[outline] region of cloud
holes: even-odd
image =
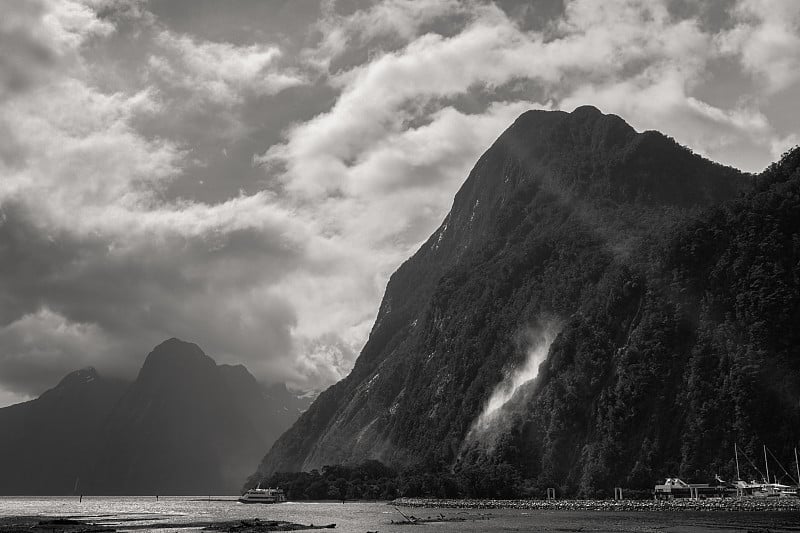
[[[5,51],[0,57],[0,95],[19,92],[34,84],[39,77],[46,75],[48,67],[54,63],[54,52],[48,44],[36,39],[31,30],[41,12],[42,6],[34,1],[23,5],[21,9],[12,11],[0,20],[0,46]]]
[[[11,347],[0,360],[0,385],[25,393],[36,389],[64,370],[92,364],[103,373],[132,377],[147,351],[166,337],[177,336],[193,340],[221,361],[245,362],[263,378],[291,378],[292,330],[296,318],[288,300],[274,291],[274,285],[288,272],[302,267],[304,251],[267,228],[211,231],[197,237],[164,232],[149,240],[134,232],[129,235],[99,232],[79,236],[67,229],[41,231],[32,219],[34,215],[24,207],[5,204],[0,229],[0,245],[4,252],[1,289],[3,303],[1,344]],[[60,350],[56,349],[61,341],[72,343]]]
[[[773,158],[773,144],[777,142],[778,136],[763,113],[754,107],[723,109],[715,107],[687,94],[686,82],[682,74],[669,70],[661,70],[632,78],[603,85],[589,85],[577,88],[560,102],[562,107],[570,109],[588,102],[606,111],[625,117],[638,130],[658,129],[674,137],[681,143],[706,156],[749,171],[761,171],[765,162]]]
[[[69,370],[90,363],[102,372],[130,376],[148,351],[165,337],[178,336],[196,342],[220,361],[245,363],[263,381],[287,381],[299,388],[322,388],[347,374],[370,331],[387,278],[441,222],[456,191],[479,156],[518,115],[529,108],[566,109],[589,103],[622,116],[639,129],[658,129],[719,161],[758,171],[797,138],[795,131],[779,131],[768,102],[796,86],[797,16],[793,2],[779,3],[774,10],[743,0],[719,24],[702,23],[665,0],[652,2],[571,0],[558,8],[477,1],[386,0],[365,6],[327,2],[319,20],[306,20],[307,34],[287,35],[254,24],[245,32],[206,31],[186,23],[177,28],[148,10],[155,7],[139,0],[44,0],[13,4],[0,23],[0,62],[0,248],[0,397],[36,395]],[[735,88],[719,76],[722,68],[764,81]]]
[[[180,35],[164,30],[157,35],[156,42],[164,51],[163,55],[150,57],[149,66],[152,74],[161,77],[163,82],[187,90],[194,99],[198,98],[221,104],[228,105],[239,102],[249,92],[259,95],[271,95],[290,87],[305,83],[303,75],[280,66],[282,52],[278,46],[257,44],[246,46],[236,46],[232,44],[205,41],[199,42],[187,35]]]
[[[418,36],[426,29],[431,29],[437,21],[451,21],[455,18],[462,19],[472,18],[472,14],[476,7],[474,3],[455,0],[385,0],[346,15],[337,13],[335,1],[324,2],[322,8],[322,17],[313,26],[314,33],[318,35],[318,42],[314,47],[303,50],[302,55],[305,61],[324,71],[329,71],[333,62],[340,60],[354,48],[367,47],[373,51],[400,48]]]
[[[767,1],[763,0],[739,0],[733,12],[736,24],[733,28],[718,35],[717,40],[722,51],[738,57],[744,69],[756,78],[758,82],[770,92],[778,92],[800,81],[800,4],[792,0]]]
[[[160,85],[110,92],[97,85],[95,71],[78,53],[89,39],[110,36],[116,28],[85,4],[43,4],[36,17],[29,17],[31,34],[53,50],[54,66],[43,78],[20,87],[15,98],[2,103],[0,126],[11,135],[0,142],[4,179],[0,185],[0,239],[4,255],[0,300],[4,303],[0,318],[0,389],[22,395],[39,393],[68,371],[91,363],[105,373],[131,377],[148,350],[165,338],[176,335],[199,343],[221,361],[246,362],[265,381],[290,379],[307,385],[293,368],[292,329],[297,319],[293,307],[274,287],[288,272],[303,271],[307,247],[315,241],[312,228],[267,190],[206,203],[169,197],[168,188],[191,166],[190,153],[180,142],[139,132],[137,122],[173,110]],[[228,46],[183,39],[176,41],[191,74],[206,82],[213,73],[197,61],[217,61],[219,80],[238,91],[274,91],[284,81],[264,75],[277,56],[273,48]],[[197,86],[199,98],[210,97],[203,86]],[[97,2],[95,8],[121,7]],[[77,57],[61,61],[70,52]]]
[[[67,374],[75,369],[91,365],[97,355],[102,360],[113,354],[114,342],[96,324],[71,322],[64,317],[47,308],[42,308],[35,312],[27,314],[0,329],[0,342],[3,348],[0,364],[3,370],[2,384],[8,392],[25,394],[33,390],[43,390],[51,387]]]
[[[114,31],[113,25],[99,19],[94,11],[81,2],[67,0],[60,2],[44,0],[31,0],[26,2],[17,2],[5,8],[0,24],[0,49],[4,50],[0,57],[0,99],[26,90],[40,83],[44,83],[65,66],[73,66],[80,61],[79,48],[92,38],[106,36]]]
[[[285,168],[282,178],[291,192],[317,198],[333,194],[348,194],[348,188],[353,186],[351,166],[369,154],[372,146],[407,128],[408,124],[435,113],[445,105],[441,100],[475,91],[499,94],[508,85],[523,79],[539,84],[543,92],[557,107],[571,107],[578,97],[601,95],[597,103],[616,101],[609,96],[612,87],[630,91],[628,97],[642,93],[669,98],[663,108],[680,106],[694,111],[683,116],[706,114],[710,119],[689,124],[673,119],[665,123],[649,118],[633,105],[634,120],[649,128],[673,129],[680,134],[691,126],[713,125],[716,132],[730,125],[730,133],[742,136],[733,118],[744,116],[742,109],[727,113],[729,120],[712,117],[711,106],[689,96],[687,91],[702,79],[712,40],[694,21],[674,20],[665,3],[611,2],[601,3],[577,1],[569,3],[553,38],[542,32],[525,32],[500,9],[482,4],[473,4],[472,17],[463,30],[450,37],[429,33],[413,38],[405,48],[381,54],[366,63],[331,76],[331,83],[342,91],[332,109],[288,130],[285,143],[271,146],[257,161],[272,168]],[[375,15],[376,9],[356,14],[340,26],[360,35],[364,19],[395,20],[384,13],[393,8],[402,21],[405,3],[383,3],[380,18]],[[671,118],[670,112],[662,112],[658,118]],[[685,142],[694,139],[677,136]],[[648,107],[658,107],[654,101]]]
[[[476,23],[451,39],[430,33],[415,40],[400,52],[386,54],[364,65],[334,76],[331,82],[342,90],[332,109],[288,130],[286,143],[273,146],[256,161],[262,164],[284,166],[288,169],[283,176],[286,186],[293,193],[317,197],[341,191],[346,186],[347,164],[365,152],[369,146],[404,128],[406,123],[416,118],[414,110],[402,107],[411,101],[421,109],[425,101],[465,93],[472,85],[497,86],[518,77],[513,51],[507,45],[515,40],[518,33],[512,26],[496,24],[495,17],[504,17],[500,12],[494,12],[490,21]],[[524,48],[526,43],[517,43]]]
[[[11,199],[34,202],[41,210],[41,223],[73,226],[88,231],[94,225],[107,223],[102,219],[107,206],[124,205],[131,209],[152,202],[159,187],[175,173],[181,156],[179,148],[169,141],[148,140],[133,131],[129,121],[134,114],[152,112],[155,105],[147,93],[105,95],[74,78],[64,78],[27,93],[26,98],[7,104],[1,119],[7,129],[13,133],[18,151],[27,154],[25,165],[9,170],[0,188],[0,201]]]
[[[721,57],[713,34],[695,20],[678,18],[665,2],[598,2],[576,1],[567,3],[562,18],[541,31],[527,31],[494,5],[479,3],[442,3],[422,18],[408,18],[406,2],[386,2],[352,14],[328,17],[322,27],[328,32],[312,55],[345,64],[363,56],[351,49],[369,46],[373,53],[352,67],[329,72],[328,83],[341,92],[329,110],[285,130],[285,141],[271,146],[254,160],[271,176],[277,176],[291,199],[314,208],[307,215],[324,227],[363,269],[381,281],[438,224],[457,187],[479,154],[515,116],[527,108],[571,108],[590,103],[629,119],[638,129],[660,129],[707,155],[757,171],[769,158],[779,137],[757,106],[742,103],[732,108],[717,107],[692,94],[695,88],[705,83],[710,65]],[[312,303],[296,302],[299,326],[315,314],[309,310],[342,298],[342,294],[324,290],[293,290],[293,294],[317,294]],[[514,84],[523,81],[537,85],[543,98],[540,102],[512,98]],[[458,30],[439,33],[432,30],[443,16],[461,20]],[[304,329],[313,337],[334,326],[334,319]],[[453,105],[460,98],[474,99],[477,110],[466,112]]]

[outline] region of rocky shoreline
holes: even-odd
[[[396,506],[416,508],[487,509],[554,510],[575,511],[744,511],[751,512],[758,511],[800,511],[800,499],[790,498],[711,498],[698,500],[686,499],[660,500],[531,500],[452,499],[399,498],[389,503]]]

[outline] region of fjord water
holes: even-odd
[[[241,505],[231,497],[204,499],[196,497],[160,497],[157,502],[154,497],[85,497],[81,503],[74,497],[0,497],[0,518],[11,516],[56,516],[83,517],[124,531],[126,526],[147,526],[147,531],[196,531],[198,528],[182,527],[178,524],[248,519],[282,520],[305,524],[322,525],[336,523],[335,531],[350,533],[372,531],[387,533],[408,531],[408,526],[391,523],[403,519],[392,505],[382,502],[291,502],[275,505]],[[452,509],[403,509],[404,513],[423,518],[441,513],[451,517],[456,515],[477,517],[481,514],[490,514],[492,518],[487,520],[427,524],[422,526],[430,531],[445,532],[554,531],[704,533],[737,532],[752,530],[779,532],[800,531],[800,512],[580,512],[502,509],[461,511]]]

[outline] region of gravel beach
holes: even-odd
[[[405,507],[471,509],[512,509],[535,510],[596,511],[676,511],[688,510],[693,511],[800,511],[800,499],[792,498],[713,498],[697,500],[687,499],[659,500],[545,500],[445,499],[399,498],[390,503],[394,505]]]

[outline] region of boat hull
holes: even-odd
[[[283,490],[269,488],[265,489],[257,488],[248,490],[238,498],[239,503],[252,504],[271,504],[285,502],[286,500]]]

